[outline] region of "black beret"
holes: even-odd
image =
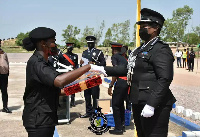
[[[0,38],[0,43],[2,41]]]
[[[94,42],[96,39],[96,37],[92,36],[87,36],[85,39],[88,41]]]
[[[39,27],[34,29],[29,33],[29,37],[32,39],[45,39],[52,38],[56,36],[56,32],[52,29],[44,27]]]
[[[143,8],[141,11],[141,20],[135,23],[140,25],[142,23],[154,22],[158,24],[162,27],[165,20],[165,19],[162,14],[159,13],[153,10],[147,8]]]
[[[110,44],[112,48],[121,48],[123,44],[115,42],[111,42]]]

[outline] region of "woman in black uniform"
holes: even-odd
[[[72,82],[90,69],[90,64],[70,72],[62,74],[59,74],[48,62],[48,56],[51,55],[51,48],[55,46],[55,40],[56,32],[49,28],[42,27],[38,27],[31,31],[28,38],[24,38],[23,43],[24,47],[27,51],[31,51],[35,50],[33,54],[29,59],[27,63],[26,72],[26,84],[25,91],[23,99],[24,99],[24,107],[22,119],[23,119],[23,124],[27,131],[29,137],[53,137],[55,126],[58,122],[57,113],[58,99],[60,92],[60,88],[62,88],[66,85]]]
[[[133,105],[133,112],[134,122],[136,126],[138,137],[167,137],[168,131],[168,126],[170,114],[171,109],[173,104],[176,100],[171,91],[169,87],[173,79],[173,64],[174,60],[172,52],[169,46],[159,39],[159,34],[165,19],[161,14],[153,10],[145,8],[141,10],[141,21],[137,22],[140,26],[139,34],[141,39],[145,42],[139,47],[132,51],[129,57],[127,66],[105,67],[95,66],[97,67],[92,66],[92,69],[99,70],[105,73],[109,76],[127,76],[127,83],[131,86],[130,93],[130,100]]]

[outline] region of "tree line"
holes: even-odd
[[[119,23],[115,23],[110,26],[112,27],[108,27],[106,31],[104,31],[105,27],[105,21],[103,20],[100,25],[96,30],[94,28],[87,26],[83,29],[83,31],[76,26],[70,25],[69,25],[64,29],[62,35],[64,43],[65,42],[73,42],[75,43],[75,47],[79,48],[84,46],[87,44],[85,38],[85,37],[89,35],[93,35],[97,38],[96,43],[98,46],[107,47],[109,46],[109,43],[113,41],[121,43],[128,46],[135,46],[136,28],[136,23],[134,26],[130,26],[130,20],[127,20],[123,22]],[[166,42],[184,42],[189,44],[190,45],[194,44],[195,45],[199,44],[200,42],[200,25],[195,27],[192,27],[192,31],[187,33],[186,32],[186,28],[190,19],[193,14],[193,9],[186,5],[182,8],[179,8],[173,11],[172,16],[172,18],[168,18],[164,23],[163,27],[160,34],[162,40]],[[25,33],[21,33],[17,35],[16,40],[16,44],[20,46],[22,46],[22,39],[28,36],[29,32]],[[131,27],[133,27],[133,32],[129,32]],[[101,39],[103,39],[103,43],[100,43]],[[132,37],[131,39],[130,33],[132,33]],[[104,36],[103,32],[105,32]]]

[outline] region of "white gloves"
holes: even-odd
[[[105,76],[107,76],[106,71],[105,71],[103,66],[99,66],[91,64],[90,64],[92,72],[93,71],[99,71]]]
[[[150,117],[154,115],[154,110],[155,108],[146,104],[143,109],[141,113],[141,116],[146,117]]]

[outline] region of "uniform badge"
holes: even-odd
[[[76,59],[76,56],[74,56],[74,59]]]
[[[97,55],[95,54],[97,53],[93,52],[93,56]]]
[[[148,52],[142,52],[142,55],[148,55]]]

